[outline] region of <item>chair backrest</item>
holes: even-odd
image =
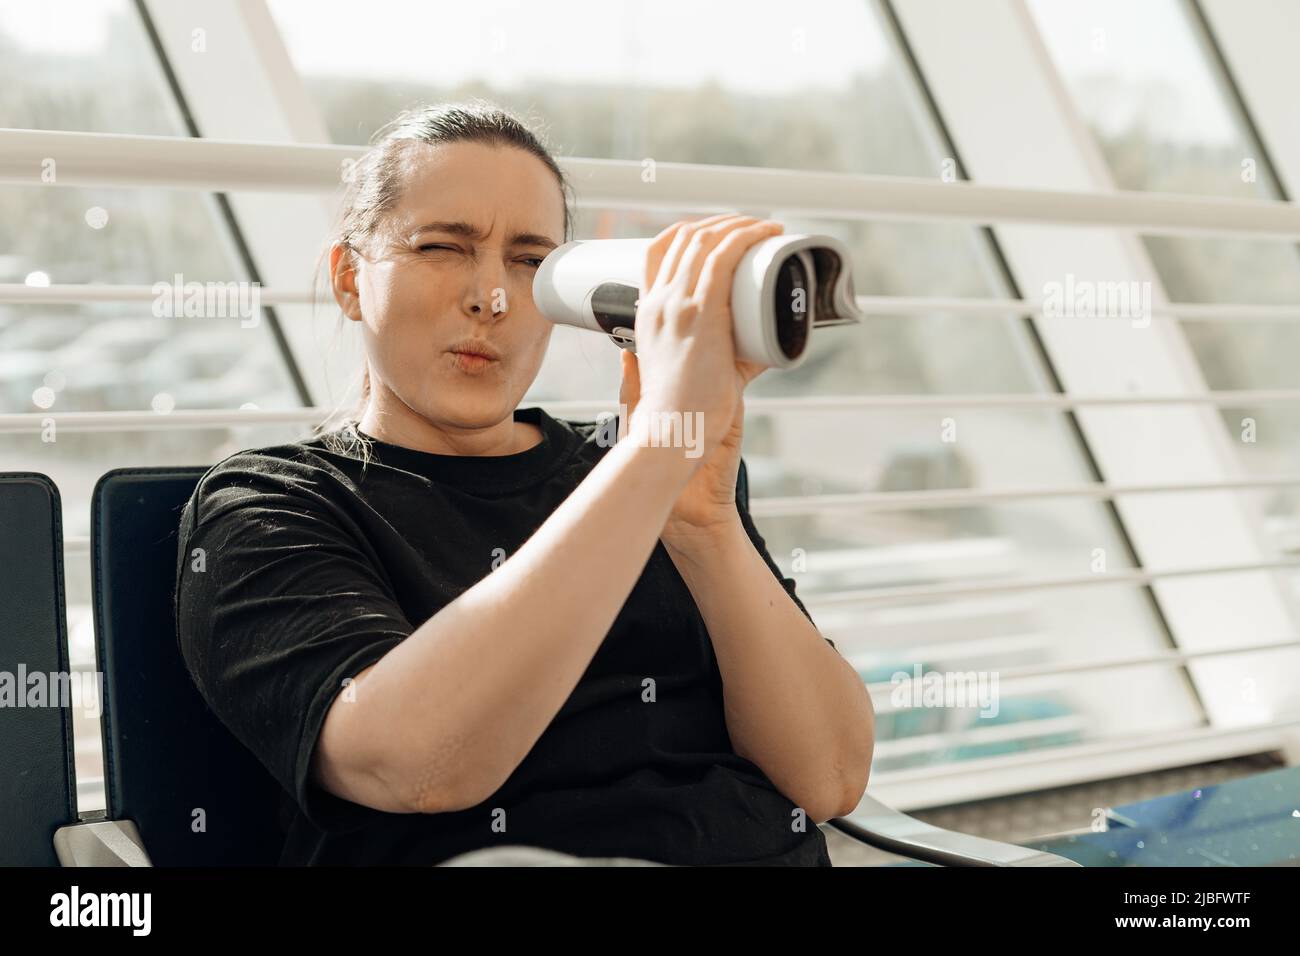
[[[96,598],[95,619],[99,658],[106,677],[102,726],[108,817],[133,820],[155,866],[272,865],[278,860],[283,838],[277,819],[282,790],[252,754],[225,729],[200,696],[179,652],[172,601],[177,569],[178,527],[182,510],[206,467],[118,468],[100,477],[93,494],[91,546]]]
[[[52,841],[56,830],[77,820],[72,709],[47,695],[69,685],[50,676],[69,674],[64,588],[61,504],[58,489],[46,475],[26,472],[0,472],[0,669],[5,686],[0,688],[0,866],[59,866]],[[45,700],[29,696],[29,676],[44,674]]]

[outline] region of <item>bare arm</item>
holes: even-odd
[[[690,478],[696,464],[677,449],[650,447],[632,440],[620,440],[517,552],[415,630],[407,639],[357,676],[353,694],[339,694],[325,718],[313,762],[313,779],[327,791],[356,803],[391,812],[443,812],[475,806],[496,791],[523,760],[574,689],[644,569],[678,493]]]
[[[874,746],[874,712],[868,691],[856,671],[827,642],[770,571],[737,518],[708,538],[666,547],[696,601],[707,626],[723,678],[725,717],[735,752],[761,767],[775,785],[818,823],[849,813],[858,805],[866,789]]]

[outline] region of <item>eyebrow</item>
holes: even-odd
[[[443,232],[482,241],[487,236],[470,223],[463,221],[436,221],[423,224],[414,231],[413,235],[431,231]],[[530,232],[517,232],[507,237],[507,245],[515,246],[522,245],[534,245],[554,249],[559,245],[547,236]]]

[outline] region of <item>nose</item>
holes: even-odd
[[[483,300],[474,301],[470,304],[469,313],[475,317],[481,317],[492,315],[504,314],[505,308],[498,302],[491,298]]]
[[[465,293],[465,307],[467,314],[474,318],[490,318],[506,314],[510,306],[506,291],[506,276],[504,267],[501,263],[482,262],[477,269]]]

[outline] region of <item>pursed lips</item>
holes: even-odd
[[[453,354],[461,354],[478,357],[494,361],[500,359],[500,353],[492,346],[482,343],[462,342],[452,346],[450,350]]]
[[[453,362],[460,371],[467,374],[476,374],[484,372],[500,362],[499,358],[493,355],[485,354],[486,350],[476,347],[472,344],[461,343],[455,346],[449,352],[453,357]]]

